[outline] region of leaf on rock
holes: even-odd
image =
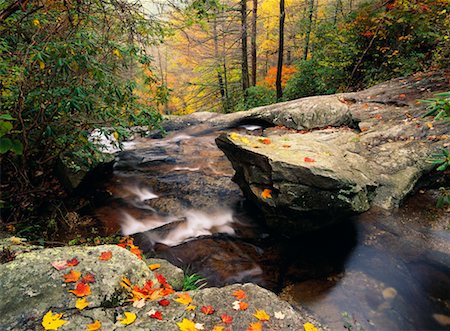
[[[68,267],[69,266],[75,266],[79,264],[79,262],[77,258],[71,258],[73,259],[69,260],[66,261]]]
[[[192,321],[185,318],[181,321],[183,322],[177,322],[176,324],[178,325],[179,329],[179,331],[197,331],[199,330],[195,327],[195,323]]]
[[[304,326],[304,330],[307,331],[318,331],[318,329],[311,323],[308,322],[303,325]]]
[[[57,313],[53,314],[53,313],[50,309],[44,316],[41,323],[45,330],[56,330],[69,321],[66,320],[61,320],[63,313]]]
[[[272,143],[270,139],[268,138],[260,138],[258,141],[264,144],[268,145]]]
[[[304,162],[311,163],[316,162],[315,159],[309,157],[305,157],[304,160]]]
[[[288,144],[283,144],[282,147],[285,148],[289,148],[292,146]]]
[[[239,300],[246,298],[246,292],[241,289],[235,291],[231,294]],[[266,188],[263,192],[262,196],[264,197],[263,194],[270,194],[269,195],[269,199],[271,196],[270,197],[271,190],[267,189]],[[265,191],[269,191],[267,192],[265,193]]]
[[[231,324],[233,320],[233,317],[229,315],[225,314],[223,314],[220,316],[223,323],[226,324]]]
[[[187,305],[191,303],[192,301],[192,299],[188,293],[177,293],[178,298],[174,300],[182,304]]]
[[[145,298],[143,298],[139,300],[133,302],[132,306],[136,308],[140,308],[139,309],[145,306]]]
[[[205,324],[197,323],[194,325],[196,330],[204,330],[204,325]]]
[[[96,331],[100,329],[102,325],[100,321],[96,320],[94,323],[90,324],[87,325],[87,327],[86,331]]]
[[[248,331],[262,331],[262,326],[261,322],[257,322],[255,323],[249,323],[250,326],[249,327],[247,330]]]
[[[158,281],[161,285],[163,285],[167,284],[167,281],[165,277],[160,274],[157,274],[156,272],[156,277]]]
[[[274,312],[274,316],[276,319],[280,319],[281,320],[285,318],[285,314],[284,314],[280,311],[276,312]]]
[[[273,197],[271,195],[272,191],[273,190],[268,189],[264,189],[261,194],[261,197],[264,199],[269,199]]]
[[[154,319],[163,320],[162,313],[159,311],[152,310],[147,313],[148,316]]]
[[[96,282],[95,275],[91,273],[86,273],[88,274],[84,274],[86,275],[82,277],[81,282],[86,283],[94,283]]]
[[[224,327],[223,326],[219,326],[215,325],[211,331],[223,331],[224,329]]]
[[[54,261],[52,262],[51,263],[51,264],[55,269],[61,271],[59,270],[63,270],[67,268],[68,267],[67,262],[68,261]]]
[[[258,320],[263,321],[267,321],[271,318],[270,317],[264,310],[260,310],[256,309],[255,314],[253,314]]]
[[[148,266],[151,271],[152,269],[152,271],[160,268],[161,265],[158,263],[154,263],[156,264],[151,264]]]
[[[106,261],[111,259],[112,257],[112,252],[110,251],[105,251],[100,254],[99,259],[100,260]]]
[[[249,306],[247,303],[243,302],[239,302],[239,309],[243,311],[247,309]]]
[[[184,309],[187,311],[194,311],[196,308],[196,306],[194,305],[189,305]]]
[[[120,322],[120,323],[124,325],[128,325],[133,324],[137,317],[135,313],[129,312],[124,312],[125,317],[123,318],[117,318]]]
[[[171,302],[167,299],[163,299],[159,301],[158,300],[158,304],[164,307],[169,305],[170,303]]]
[[[89,301],[88,303],[86,297],[83,298],[80,298],[76,300],[76,302],[75,307],[80,310],[82,310],[88,306],[89,305]]]
[[[215,311],[215,309],[210,305],[206,305],[208,306],[202,306],[201,310],[204,314],[209,315],[213,314]]]
[[[90,286],[87,284],[80,282],[79,281],[76,285],[75,289],[68,291],[74,294],[78,297],[81,297],[86,296],[91,294]]]
[[[77,271],[76,271],[72,269],[70,272],[64,275],[63,275],[65,284],[66,283],[74,283],[78,281],[81,275],[81,272]]]

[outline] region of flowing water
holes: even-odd
[[[450,235],[448,228],[448,214],[433,209],[434,197],[428,192],[420,193],[409,199],[404,207],[395,211],[372,210],[324,230],[292,239],[276,236],[263,226],[261,214],[246,203],[238,187],[231,180],[234,172],[225,156],[216,146],[214,140],[218,132],[206,126],[197,125],[161,139],[139,138],[127,146],[133,149],[119,154],[112,177],[100,184],[97,193],[95,213],[110,234],[119,231],[126,235],[132,235],[146,254],[164,258],[207,279],[208,286],[219,286],[239,282],[252,282],[275,291],[294,305],[301,305],[321,318],[333,330],[344,330],[344,323],[351,323],[355,331],[360,324],[365,330],[448,330],[450,326]],[[277,130],[253,125],[232,129],[258,135],[264,130]]]

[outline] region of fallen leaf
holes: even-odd
[[[250,327],[246,330],[249,331],[262,331],[262,326],[261,322],[258,322],[254,323],[249,323]]]
[[[194,326],[196,330],[204,330],[204,324],[198,323],[197,322]]]
[[[159,301],[158,300],[158,304],[164,307],[169,305],[170,303],[171,302],[167,299],[163,299]]]
[[[196,308],[196,306],[194,305],[189,305],[184,309],[187,311],[194,311]]]
[[[304,162],[311,163],[316,162],[315,159],[309,157],[305,157],[304,160]]]
[[[308,322],[303,325],[304,326],[304,330],[307,331],[318,331],[318,329],[311,323]]]
[[[138,249],[140,248],[134,245],[129,248],[129,251],[140,259],[142,259],[141,253],[142,255],[142,250]]]
[[[55,261],[50,264],[57,270],[63,270],[67,268],[68,267],[67,262],[68,261]]]
[[[267,145],[270,144],[271,144],[271,140],[268,138],[260,138],[258,141],[262,143]]]
[[[239,310],[246,310],[249,306],[247,303],[243,302],[239,302]]]
[[[72,269],[70,272],[64,275],[63,275],[65,284],[66,283],[73,283],[78,281],[81,275],[81,272],[77,271],[76,271]]]
[[[86,283],[95,283],[96,279],[95,280],[95,275],[94,275],[91,273],[86,273],[88,274],[84,274],[86,275],[82,277],[81,282]]]
[[[110,251],[105,251],[100,254],[99,259],[100,260],[106,261],[111,259],[112,257],[112,252]]]
[[[281,146],[284,148],[290,148],[291,146],[292,145],[284,144]]]
[[[178,325],[180,331],[198,331],[198,329],[196,329],[195,324],[194,322],[185,318],[181,321],[183,322],[179,322],[175,323]]]
[[[89,301],[88,303],[86,297],[83,298],[80,298],[76,300],[76,302],[75,307],[80,310],[82,310],[88,306],[89,305]]]
[[[276,312],[274,312],[274,316],[276,319],[280,319],[281,320],[285,318],[285,314],[284,314],[280,311]]]
[[[250,144],[250,140],[248,138],[244,137],[243,137],[240,139],[242,143],[246,144]]]
[[[381,120],[383,118],[381,114],[377,114],[375,117],[376,119]]]
[[[223,326],[219,326],[215,325],[211,331],[223,331],[224,329],[224,327]]]
[[[264,189],[261,194],[261,197],[264,199],[268,199],[273,197],[271,195],[272,191],[273,190],[268,189]]]
[[[238,299],[238,300],[242,300],[242,299],[246,298],[246,292],[241,289],[234,291],[232,295]],[[263,192],[264,195],[264,191],[269,191],[265,193],[267,194],[268,193],[270,198],[271,190],[267,189],[266,188]]]
[[[431,130],[432,128],[433,130],[433,124],[430,122],[426,122],[427,127]]]
[[[229,134],[229,136],[232,140],[236,140],[240,139],[240,135],[234,132],[233,132]]]
[[[160,311],[156,311],[151,314],[148,314],[148,316],[154,319],[163,320],[162,313]]]
[[[136,319],[136,314],[131,312],[124,312],[125,317],[123,318],[117,318],[117,320],[119,320],[121,324],[125,325],[129,325],[133,323]]]
[[[90,287],[89,285],[81,282],[78,282],[74,290],[72,290],[68,291],[74,294],[78,297],[81,297],[86,296],[91,294]]]
[[[167,282],[167,281],[165,277],[160,274],[156,274],[156,277],[159,283],[163,285],[168,283]]]
[[[215,309],[210,305],[206,306],[202,306],[201,310],[204,314],[209,315],[214,313],[215,311]]]
[[[96,320],[94,323],[90,324],[87,325],[87,327],[86,331],[96,331],[100,329],[102,325],[100,321]]]
[[[57,313],[53,314],[53,313],[50,309],[44,316],[41,323],[45,330],[56,330],[69,321],[66,320],[61,320],[63,313]]]
[[[399,98],[403,99],[406,98],[406,94],[403,93],[399,95]]]
[[[360,127],[361,132],[365,132],[369,130],[369,128],[367,127]]]
[[[258,320],[263,321],[267,321],[271,318],[270,317],[264,310],[260,310],[256,309],[255,314],[253,314]]]
[[[157,263],[153,264],[151,264],[148,266],[151,271],[152,269],[152,271],[160,268],[161,265]]]
[[[143,298],[141,299],[133,302],[132,306],[136,308],[140,308],[139,309],[145,306],[145,298]]]
[[[69,266],[75,266],[79,264],[79,260],[78,262],[77,258],[72,258],[74,259],[68,260],[66,262],[68,267]]]
[[[174,300],[182,304],[187,305],[191,303],[192,301],[192,299],[188,293],[177,293],[178,298]]]
[[[233,317],[229,315],[225,314],[223,314],[220,316],[223,323],[226,324],[231,324],[233,319]]]

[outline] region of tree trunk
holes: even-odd
[[[254,86],[256,85],[257,75],[257,47],[256,43],[257,31],[257,14],[258,0],[253,0],[252,19],[251,45],[251,62],[252,80],[251,85]]]
[[[280,101],[282,97],[282,88],[281,84],[282,72],[283,61],[284,43],[284,32],[285,10],[285,2],[284,0],[280,0],[280,9],[279,32],[279,36],[278,59],[277,65],[276,82],[276,93],[277,101]]]
[[[244,99],[246,99],[246,90],[248,89],[249,85],[248,59],[247,35],[247,0],[241,0],[241,46],[242,56],[241,60],[242,82],[242,89],[244,93]]]
[[[219,90],[222,102],[222,105],[224,112],[227,112],[227,102],[226,98],[224,84],[221,69],[219,54],[219,46],[218,42],[217,25],[217,13],[215,10],[215,14],[213,20],[213,29],[214,51],[214,59],[217,73],[218,85]]]
[[[304,49],[303,58],[305,60],[307,60],[309,49],[310,37],[312,29],[313,18],[314,8],[314,0],[309,0],[309,4],[308,2],[309,7],[308,14],[308,18],[307,29],[305,39],[305,45]]]

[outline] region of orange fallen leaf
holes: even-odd
[[[210,305],[206,306],[202,306],[201,310],[204,314],[209,315],[214,313],[215,311],[215,309]]]
[[[87,327],[86,331],[96,331],[100,329],[102,325],[100,321],[96,320],[94,323],[90,324],[87,325]]]
[[[430,122],[426,122],[427,127],[431,130],[432,128],[433,130],[433,124]]]
[[[246,292],[241,289],[234,291],[232,295],[236,297],[238,300],[242,300],[242,299],[246,298]],[[270,195],[270,192],[269,193]]]
[[[81,272],[77,271],[76,271],[72,269],[70,272],[64,275],[63,274],[64,280],[64,282],[67,283],[77,282],[81,275]]]
[[[67,260],[67,266],[75,266],[79,264],[79,260],[78,262],[77,258],[74,258],[70,260]]]
[[[76,300],[76,302],[75,307],[80,310],[82,310],[88,306],[89,305],[89,301],[88,303],[86,297],[83,298],[80,298]]]
[[[151,271],[152,269],[152,271],[160,268],[161,265],[157,263],[153,264],[151,264],[148,266]]]
[[[135,313],[129,312],[124,312],[125,317],[123,318],[117,318],[117,320],[119,320],[121,324],[125,325],[129,325],[133,323],[134,323],[135,319],[136,321],[137,315]]]
[[[63,313],[57,313],[53,314],[53,313],[50,309],[44,316],[41,323],[45,330],[56,330],[69,321],[66,320],[61,320]]]
[[[223,323],[226,324],[231,324],[233,319],[233,317],[229,315],[225,314],[223,314],[220,316]]]
[[[270,318],[268,314],[263,310],[260,310],[256,309],[255,314],[253,314],[258,320],[263,321],[268,321]]]
[[[189,305],[184,309],[187,311],[194,311],[196,308],[196,306],[194,305]]]
[[[74,294],[78,297],[81,297],[86,296],[91,294],[90,287],[89,285],[81,282],[78,282],[74,290],[72,290],[68,291]]]
[[[224,329],[224,327],[223,326],[219,326],[215,325],[211,331],[223,331]]]
[[[290,148],[291,146],[292,145],[284,144],[281,146],[284,148]]]
[[[406,94],[403,93],[399,95],[399,98],[403,99],[406,98]]]
[[[242,311],[246,310],[249,306],[247,303],[243,302],[239,302],[239,310],[243,310]]]
[[[112,257],[112,252],[110,251],[105,251],[100,254],[99,259],[100,260],[106,261],[111,259]]]
[[[270,144],[271,144],[271,140],[268,138],[264,138],[262,139],[263,138],[259,139],[260,142],[267,145]]]
[[[177,293],[178,298],[174,300],[182,304],[187,305],[191,303],[192,301],[192,299],[188,293]]]
[[[315,159],[309,157],[305,157],[304,160],[304,162],[311,163],[316,162]]]
[[[360,128],[361,132],[365,132],[369,130],[369,128],[367,127],[362,127]]]
[[[249,323],[250,327],[246,330],[249,331],[262,331],[262,326],[261,322],[258,322],[254,323]]]
[[[261,197],[264,199],[268,199],[273,197],[271,195],[272,191],[273,190],[268,189],[264,189],[261,194]]]
[[[377,114],[375,117],[376,119],[381,120],[383,118],[381,114]]]

